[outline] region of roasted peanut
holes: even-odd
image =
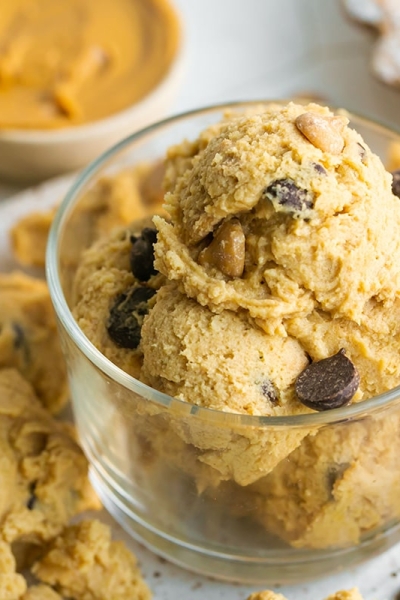
[[[306,112],[298,116],[295,121],[296,126],[303,135],[316,147],[323,151],[333,154],[340,154],[344,146],[344,140],[341,134],[348,121],[345,117],[336,116],[332,117],[324,117],[318,114],[310,112]]]
[[[201,252],[198,259],[199,264],[213,266],[229,277],[239,277],[243,274],[245,258],[245,236],[243,232],[241,224],[238,220],[234,219],[222,224],[216,233],[214,238],[208,247],[204,248]]]

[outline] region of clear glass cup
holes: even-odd
[[[252,102],[206,108],[165,120],[128,137],[103,155],[85,170],[70,190],[58,211],[50,235],[47,253],[47,274],[50,291],[58,318],[63,349],[67,363],[73,408],[81,442],[90,462],[92,482],[105,506],[127,531],[157,553],[189,569],[222,579],[256,583],[287,583],[303,581],[351,566],[388,548],[400,539],[400,388],[359,403],[326,412],[284,417],[258,417],[220,412],[191,405],[154,390],[119,369],[88,341],[73,318],[69,304],[71,281],[80,253],[89,242],[82,233],[76,235],[81,204],[86,193],[103,175],[113,173],[125,166],[160,159],[170,145],[186,138],[194,140],[202,129],[219,120],[226,109],[245,110]],[[349,115],[351,124],[384,161],[400,141],[398,134],[357,115]],[[260,477],[251,482],[236,482],[234,472],[240,461],[260,460]],[[212,465],[222,456],[228,467],[229,474],[221,481]],[[279,456],[275,448],[287,448]],[[275,454],[274,464],[267,458]]]

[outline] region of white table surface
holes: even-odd
[[[171,111],[175,113],[216,102],[271,97],[285,97],[293,93],[310,92],[321,95],[329,102],[359,110],[380,120],[400,127],[400,111],[396,111],[400,103],[400,92],[386,87],[371,76],[369,68],[369,58],[375,36],[372,30],[356,26],[345,19],[337,0],[174,0],[181,12],[186,32],[187,61],[186,74],[181,91]],[[361,567],[308,584],[279,589],[291,599],[320,600],[336,590],[358,586],[367,600],[393,600],[400,591],[400,547],[396,547]],[[128,542],[139,557],[143,571],[153,590],[155,600],[195,599],[214,600],[244,600],[249,593],[261,586],[244,586],[216,582],[184,571],[160,560],[136,542]],[[0,182],[0,200],[24,189],[21,185]],[[33,202],[34,192],[29,191],[22,195],[28,196],[27,205]],[[127,539],[124,533],[116,527],[119,537]]]

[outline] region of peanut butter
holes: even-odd
[[[26,128],[35,129],[59,128],[98,120],[117,112],[140,100],[158,84],[169,68],[177,50],[179,35],[179,28],[175,13],[166,0],[56,0],[15,0],[3,4],[0,16],[0,129]]]

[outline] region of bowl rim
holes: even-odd
[[[169,86],[182,77],[187,60],[187,43],[182,16],[180,12],[173,2],[169,2],[170,9],[174,14],[177,24],[178,37],[176,50],[170,64],[161,78],[153,88],[137,101],[123,109],[97,120],[81,124],[52,129],[20,128],[12,128],[0,130],[0,142],[32,144],[56,144],[71,140],[80,141],[94,134],[98,135],[105,134],[116,127],[121,126],[135,116],[140,117],[143,111],[148,111],[152,104],[160,100],[168,90]]]
[[[290,427],[301,428],[348,421],[358,417],[368,416],[386,407],[396,399],[400,402],[400,385],[392,389],[371,398],[339,408],[318,412],[281,416],[263,416],[228,412],[197,406],[158,391],[128,374],[104,356],[87,338],[75,320],[64,296],[58,273],[58,248],[59,234],[80,195],[81,190],[92,180],[106,163],[136,141],[163,128],[185,120],[214,112],[218,115],[225,110],[242,108],[271,103],[284,103],[297,100],[277,99],[224,102],[194,109],[174,115],[156,122],[126,137],[103,153],[83,170],[69,189],[57,210],[49,234],[46,251],[46,276],[53,305],[58,318],[70,338],[90,362],[111,379],[123,387],[148,400],[182,415],[190,416],[224,425],[231,424],[269,429],[274,427],[281,428]],[[400,140],[400,132],[366,116],[329,106],[333,110],[339,110],[355,121],[374,130],[379,130]]]

